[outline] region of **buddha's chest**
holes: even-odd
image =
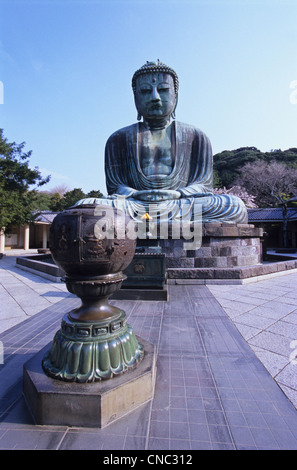
[[[170,133],[165,130],[159,131],[146,131],[142,133],[140,141],[139,150],[140,163],[143,173],[147,176],[168,176],[172,171],[174,163],[174,154],[172,146],[171,137]]]

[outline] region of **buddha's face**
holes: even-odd
[[[169,117],[175,109],[176,105],[176,96],[173,77],[169,74],[165,73],[151,73],[147,74],[141,75],[136,79],[135,102],[137,111],[147,120],[163,119]]]

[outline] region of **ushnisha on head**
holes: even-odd
[[[132,79],[132,86],[134,93],[135,104],[138,112],[137,118],[139,121],[143,117],[145,123],[152,129],[164,128],[170,121],[171,119],[175,119],[175,110],[177,103],[179,81],[176,73],[173,69],[162,63],[158,60],[157,62],[148,62],[135,72]]]
[[[136,90],[136,79],[141,75],[147,74],[164,73],[169,74],[173,77],[175,92],[177,95],[179,87],[179,82],[178,77],[175,71],[170,67],[163,63],[158,59],[157,61],[153,62],[152,61],[148,61],[141,67],[135,72],[132,78],[132,86],[134,94],[135,94]]]

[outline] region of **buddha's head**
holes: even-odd
[[[156,123],[166,120],[174,116],[175,109],[177,104],[178,88],[179,84],[177,75],[173,69],[162,63],[158,60],[157,62],[148,62],[135,72],[132,79],[132,85],[139,121],[143,115],[145,121],[150,122],[154,121]]]

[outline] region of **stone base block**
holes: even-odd
[[[23,393],[28,407],[36,423],[40,425],[57,425],[87,427],[104,427],[153,398],[156,372],[156,354],[154,345],[140,338],[140,341],[144,349],[144,356],[142,361],[133,369],[111,379],[99,382],[89,383],[64,382],[47,376],[42,369],[42,360],[50,345],[39,352],[24,365],[23,378]]]
[[[122,282],[122,289],[126,288],[131,289],[135,288],[138,289],[161,289],[165,282],[166,272],[165,259],[165,255],[161,253],[140,252],[136,252],[131,263],[124,271],[124,273],[128,278]]]
[[[287,260],[285,261],[268,263],[249,266],[226,268],[196,268],[192,269],[178,268],[169,268],[167,274],[168,278],[167,279],[168,284],[188,284],[195,283],[204,284],[227,283],[242,283],[248,280],[252,281],[266,278],[275,275],[284,274],[294,272],[297,270],[297,260]]]
[[[159,240],[158,243],[166,257],[166,269],[173,269],[182,268],[191,270],[195,268],[203,269],[208,268],[229,268],[258,265],[261,260],[261,239],[263,235],[263,230],[255,227],[250,224],[230,224],[214,223],[212,224],[203,224],[201,234],[201,245],[194,249],[192,247],[192,242],[188,243],[185,239],[170,239]],[[190,247],[188,250],[187,245]]]

